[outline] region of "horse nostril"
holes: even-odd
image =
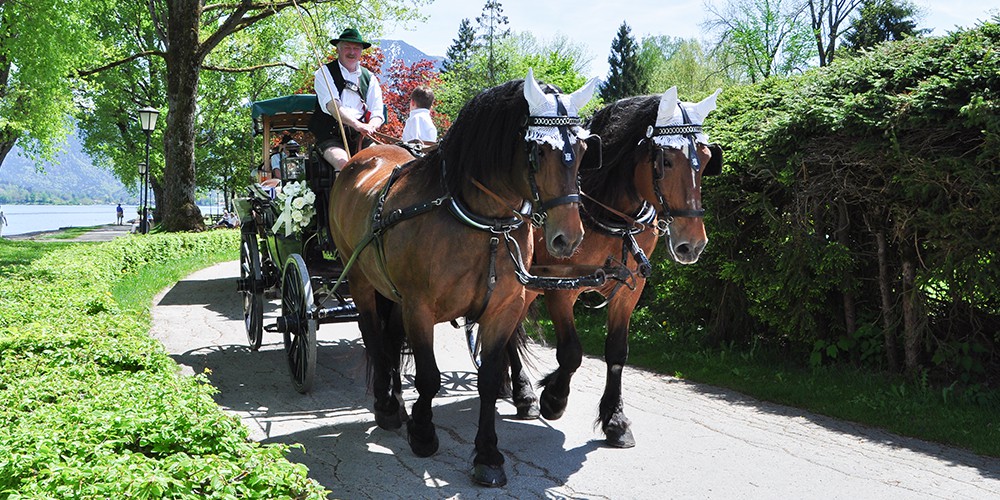
[[[553,249],[561,253],[563,253],[567,247],[568,243],[564,235],[560,234],[553,238],[552,245]]]
[[[675,248],[675,253],[680,256],[688,256],[691,252],[691,246],[687,243],[680,243]]]

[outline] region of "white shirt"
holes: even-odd
[[[315,90],[320,107],[325,113],[330,114],[327,104],[334,98],[341,103],[341,112],[347,114],[355,119],[360,119],[364,111],[363,103],[359,94],[346,88],[340,96],[336,96],[336,85],[325,63],[315,73]],[[377,77],[372,73],[365,102],[374,116],[381,116],[384,107],[381,87]],[[359,63],[357,71],[351,72],[338,61],[338,65],[345,80],[358,85],[361,74],[361,67]]]
[[[429,142],[436,142],[437,138],[437,130],[431,118],[430,110],[425,108],[416,108],[411,111],[409,116],[405,123],[402,134],[401,141],[406,142],[417,140]]]

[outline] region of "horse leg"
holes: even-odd
[[[478,372],[478,391],[480,399],[480,410],[478,431],[475,441],[476,452],[474,460],[473,480],[478,484],[491,487],[502,487],[508,482],[503,466],[504,458],[498,447],[498,440],[496,432],[496,403],[506,369],[504,359],[507,346],[513,340],[509,338],[514,325],[502,320],[503,326],[494,323],[490,325],[480,324],[480,338],[482,342],[481,358],[482,362]]]
[[[549,311],[557,336],[557,352],[558,368],[544,378],[538,385],[544,388],[541,396],[540,407],[542,417],[548,420],[554,420],[560,418],[563,414],[567,405],[570,391],[570,382],[573,375],[582,362],[582,347],[576,331],[573,313],[573,305],[576,295],[554,291],[546,294],[546,305]]]
[[[521,352],[527,340],[527,336],[523,323],[519,323],[512,336],[506,345],[506,354],[510,369],[510,376],[512,387],[512,401],[517,411],[515,418],[523,420],[538,419],[540,412],[538,399],[525,372],[521,358]]]
[[[599,418],[608,445],[620,448],[635,447],[635,440],[631,430],[631,422],[624,414],[622,395],[622,372],[628,356],[628,338],[630,318],[641,291],[640,287],[629,294],[621,294],[610,302],[608,314],[608,333],[605,346],[605,359],[607,367],[606,384],[599,406]]]
[[[380,295],[366,282],[356,277],[351,277],[352,294],[359,313],[359,326],[370,366],[371,387],[375,397],[374,412],[377,425],[381,428],[388,430],[398,429],[407,418],[405,408],[399,395],[393,386],[393,369],[398,379],[399,349],[393,351],[391,339],[386,336],[392,335],[387,327],[392,308],[392,302]]]
[[[426,457],[433,455],[438,450],[439,442],[433,422],[432,400],[441,387],[440,371],[436,363],[434,352],[434,321],[430,313],[422,309],[414,309],[403,305],[403,320],[407,337],[414,357],[416,373],[415,378],[415,387],[418,393],[418,400],[412,405],[411,418],[407,423],[408,440],[412,450],[417,456]]]

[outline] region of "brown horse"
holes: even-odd
[[[559,419],[565,410],[570,390],[570,379],[582,360],[582,348],[575,326],[573,306],[580,294],[586,291],[597,291],[607,298],[608,315],[605,360],[607,364],[606,386],[599,408],[599,419],[608,444],[617,447],[630,447],[635,445],[629,421],[624,415],[621,393],[622,373],[627,357],[630,318],[651,270],[646,256],[652,253],[660,236],[664,237],[672,260],[682,264],[694,264],[707,243],[701,203],[701,176],[717,174],[721,169],[722,151],[709,143],[701,128],[702,119],[715,107],[716,93],[697,104],[678,102],[675,87],[660,96],[643,96],[620,100],[599,110],[590,122],[591,132],[603,138],[603,163],[598,155],[588,153],[581,166],[581,185],[585,194],[584,217],[589,235],[569,261],[540,253],[534,255],[535,266],[571,265],[582,266],[601,266],[611,259],[630,269],[626,279],[608,282],[600,288],[545,291],[545,303],[556,331],[558,368],[542,380],[541,415],[547,419]],[[537,401],[521,368],[517,350],[509,347],[515,405],[521,418],[534,418],[538,414]],[[519,337],[523,340],[523,328],[519,327]],[[529,292],[532,301],[538,292]]]
[[[495,405],[502,379],[504,350],[526,303],[524,287],[515,276],[515,260],[524,266],[534,249],[531,225],[522,222],[528,216],[545,229],[538,239],[553,256],[568,257],[583,239],[583,225],[579,214],[578,169],[586,147],[577,112],[591,97],[595,81],[571,95],[560,95],[551,87],[543,91],[530,72],[524,81],[513,81],[484,91],[465,105],[437,149],[417,160],[398,146],[375,146],[356,154],[340,173],[332,189],[330,209],[331,234],[341,254],[352,258],[347,263],[351,292],[359,313],[359,323],[371,367],[376,421],[381,428],[396,429],[407,419],[400,392],[400,350],[404,334],[416,364],[415,386],[419,395],[406,426],[412,452],[427,457],[439,448],[430,406],[442,383],[433,350],[433,325],[461,317],[479,322],[483,361],[478,374],[480,409],[473,479],[483,485],[501,486],[507,482],[495,431]],[[526,252],[523,256],[509,249],[519,247]]]

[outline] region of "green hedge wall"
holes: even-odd
[[[713,140],[726,151],[724,175],[707,180],[703,191],[710,242],[699,264],[684,267],[662,262],[643,304],[653,315],[666,318],[674,332],[686,332],[714,343],[775,345],[806,357],[813,364],[848,361],[877,368],[935,375],[941,382],[985,383],[1000,374],[997,346],[1000,317],[1000,53],[1000,17],[991,22],[939,38],[917,39],[882,45],[869,52],[796,77],[726,90],[706,124]]]

